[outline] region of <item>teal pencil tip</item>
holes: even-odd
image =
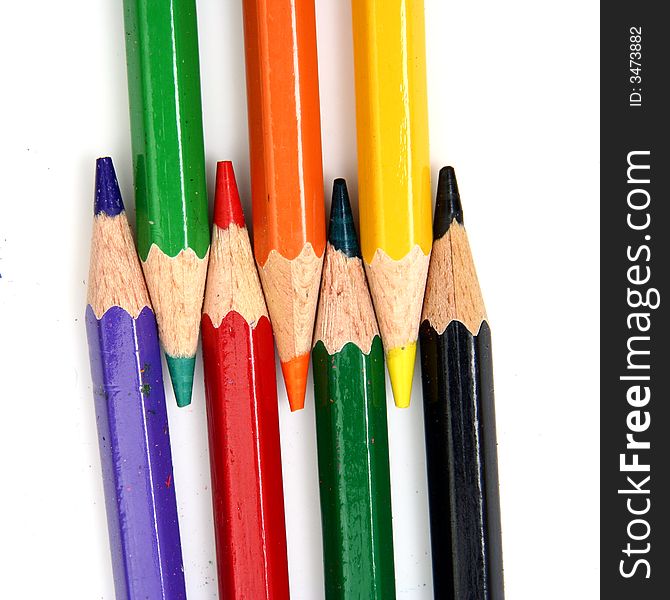
[[[169,371],[172,382],[177,404],[180,407],[186,407],[191,403],[195,364],[195,357],[173,357],[166,354],[166,358]]]
[[[340,251],[350,258],[360,258],[360,251],[353,216],[346,184],[344,179],[339,178],[334,181],[331,208],[328,240],[335,249]]]

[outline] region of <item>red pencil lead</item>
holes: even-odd
[[[232,162],[230,161],[219,161],[217,167],[214,218],[214,222],[220,229],[227,229],[232,222],[241,227],[245,227],[245,221],[238,190]]]

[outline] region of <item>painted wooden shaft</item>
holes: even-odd
[[[202,318],[202,340],[205,376],[219,592],[222,600],[283,600],[289,598],[289,589],[277,394],[273,335],[253,257],[234,174],[232,162],[219,162],[217,168],[213,237],[207,289]]]
[[[325,229],[318,73],[314,0],[243,0],[244,18],[252,200],[255,254],[273,328],[291,410],[303,409],[309,366],[309,360],[325,241]]]
[[[433,571],[435,598],[465,600],[500,600],[504,599],[502,560],[502,551],[490,330],[487,322],[483,322],[477,335],[473,335],[460,321],[452,321],[440,336],[425,320],[420,329],[421,360],[422,364]]]
[[[230,311],[218,327],[214,327],[208,315],[203,316],[202,333],[207,403],[219,588],[221,599],[281,600],[289,597],[287,557],[273,338],[269,319],[262,317],[253,329],[236,311]]]
[[[377,249],[383,249],[393,260],[401,260],[417,243],[426,256],[431,252],[431,203],[424,12],[423,0],[352,0],[358,148],[361,245],[364,261],[370,265]]]
[[[310,243],[317,256],[322,256],[325,246],[325,222],[316,35],[314,0],[243,0],[244,16],[252,199],[255,255],[260,266],[265,265],[271,250],[277,250],[284,258],[293,259],[299,255],[306,243]]]
[[[455,173],[453,167],[444,167],[440,172],[437,190],[434,225],[434,241],[419,336],[420,340],[428,478],[434,589],[436,598],[451,600],[504,600],[503,570],[491,340],[484,304],[463,220],[463,213]]]
[[[178,600],[186,598],[167,414],[156,319],[153,313],[111,159],[99,158],[96,164],[96,188],[86,315],[86,324],[112,560],[117,600],[147,599]]]
[[[431,247],[431,203],[424,15],[423,0],[352,0],[352,9],[355,79],[361,248],[383,343],[395,401],[398,407],[408,407],[410,402],[422,301]]]
[[[206,189],[196,10],[195,0],[124,0],[127,66],[137,217],[138,247],[157,320],[177,403],[180,407],[190,404],[209,246],[208,202]]]
[[[313,350],[319,476],[323,534],[326,596],[329,600],[362,598],[376,600],[395,598],[394,564],[383,349],[380,338],[375,336],[369,355],[364,354],[354,343],[346,344],[340,351],[330,356],[322,342],[318,342]]]
[[[86,320],[92,376],[116,595],[117,599],[157,599],[174,600],[186,598],[167,414],[163,385],[160,350],[155,318],[150,308],[145,308],[135,320],[121,307],[112,307],[98,320],[89,305],[86,312]]]
[[[195,0],[124,0],[127,65],[136,196],[138,246],[141,259],[146,261],[151,245],[156,244],[168,257],[175,257],[182,249],[191,248],[200,259],[204,258],[209,246],[209,229],[205,172],[196,8]]]
[[[333,188],[329,231],[312,355],[313,364],[326,597],[330,600],[363,598],[373,600],[395,598],[394,564],[384,364],[384,352],[367,286],[345,180],[336,179]]]

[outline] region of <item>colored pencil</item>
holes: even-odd
[[[345,182],[339,178],[334,184],[329,233],[315,333],[313,355],[318,457],[324,553],[326,597],[330,599],[349,599],[384,600],[395,597],[393,542],[383,349],[366,281]]]
[[[431,246],[431,210],[423,0],[352,0],[357,127],[360,222],[362,254],[384,346],[395,402],[398,407],[409,407],[416,352],[416,343]]]
[[[434,243],[428,278],[420,335],[433,569],[435,597],[474,600],[500,600],[504,599],[501,531],[490,330],[463,222],[463,215],[454,171],[450,166],[440,171],[434,222]]]
[[[86,323],[112,561],[117,599],[186,599],[167,414],[163,383],[157,327],[125,212],[111,159],[102,158],[97,160],[95,206],[86,318]]]
[[[203,351],[209,432],[210,456],[219,588],[221,599],[281,600],[289,598],[289,591],[274,350],[272,331],[252,253],[231,162],[219,162],[217,170],[216,194],[211,254],[202,320]]]
[[[209,248],[209,232],[201,106],[197,29],[195,0],[124,0],[128,81],[137,214],[138,248],[151,298],[156,312],[160,335],[178,405],[184,406],[190,403]]]
[[[291,410],[303,409],[314,322],[325,243],[325,226],[314,0],[243,0],[244,16],[254,238],[255,255],[274,331]]]

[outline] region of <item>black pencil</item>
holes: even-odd
[[[434,595],[437,600],[502,600],[504,596],[500,513],[490,331],[465,229],[459,194],[453,167],[445,167],[440,171],[434,222],[434,240],[420,330],[421,358],[427,457]]]

